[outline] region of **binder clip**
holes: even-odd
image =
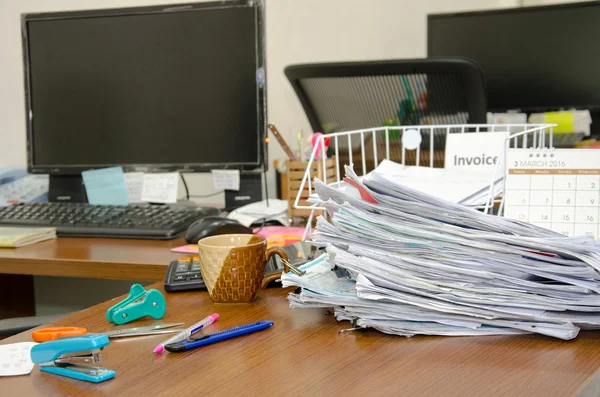
[[[138,284],[133,284],[130,290],[129,296],[121,302],[118,303],[107,310],[106,315],[108,321],[113,322],[118,325],[127,323],[145,316],[150,316],[155,319],[161,319],[164,315],[166,311],[166,302],[164,296],[157,290],[153,289],[146,291],[142,285]]]
[[[46,372],[81,380],[97,383],[113,378],[115,375],[115,371],[100,367],[93,366],[85,364],[94,364],[101,361],[101,357],[100,350],[109,344],[109,338],[105,335],[86,335],[78,337],[66,338],[54,340],[38,344],[32,347],[31,352],[31,359],[33,363],[40,365],[40,370]]]

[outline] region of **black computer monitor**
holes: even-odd
[[[562,108],[588,109],[594,112],[600,110],[600,51],[597,44],[600,39],[600,1],[574,4],[446,14],[428,15],[428,56],[464,56],[477,61],[483,68],[487,82],[488,110],[499,111],[518,109],[527,112],[555,110]]]
[[[85,170],[119,165],[130,171],[205,171],[215,168],[257,169],[265,165],[266,101],[263,9],[261,1],[222,1],[191,4],[22,15],[22,24],[26,94],[28,165],[30,172],[57,175],[76,175]]]

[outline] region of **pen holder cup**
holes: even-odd
[[[300,209],[294,208],[294,204],[300,190],[303,177],[308,169],[310,173],[311,183],[315,177],[327,183],[335,182],[336,174],[336,157],[331,157],[324,162],[321,160],[315,160],[311,165],[309,169],[309,162],[293,161],[287,161],[286,166],[286,186],[288,190],[287,196],[288,204],[288,215],[290,218],[299,217],[309,217],[311,209]],[[306,182],[299,201],[299,205],[306,206],[311,206],[312,204],[308,203],[309,193],[308,184]]]
[[[267,249],[267,240],[261,236],[242,234],[230,234],[209,237],[202,239],[198,243],[202,274],[211,299],[216,303],[246,303],[254,300],[261,285],[265,287],[267,283],[263,282],[266,264],[273,254],[280,255],[286,264],[290,260],[281,247],[274,247]]]

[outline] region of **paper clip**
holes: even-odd
[[[303,276],[306,272],[306,271],[301,270],[296,267],[288,262],[288,261],[282,258],[281,259],[282,263],[287,267],[289,268],[289,270],[299,276]]]
[[[348,333],[354,331],[360,330],[364,330],[364,328],[362,327],[352,327],[354,328],[343,329],[338,331],[339,334],[343,334]]]
[[[88,365],[97,363],[101,361],[101,357],[100,350],[109,344],[109,338],[105,335],[86,335],[77,337],[58,339],[38,344],[32,347],[31,352],[31,359],[33,363],[40,365],[40,370],[46,372],[81,380],[97,383],[113,378],[115,375],[115,371],[100,367]]]
[[[164,296],[157,290],[153,289],[146,291],[142,285],[138,284],[133,284],[130,290],[129,296],[121,302],[118,303],[107,310],[106,315],[108,321],[118,324],[124,324],[145,316],[149,316],[155,319],[161,319],[164,315],[166,311],[166,302]]]
[[[352,320],[351,322],[352,328],[344,329],[338,331],[339,334],[343,334],[355,331],[367,329],[364,327],[359,326],[357,320]]]

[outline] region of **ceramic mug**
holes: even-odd
[[[227,234],[208,237],[200,240],[198,243],[202,275],[211,299],[217,303],[235,303],[250,302],[254,300],[261,285],[266,286],[267,282],[263,282],[266,263],[275,254],[280,255],[285,261],[289,262],[287,255],[282,248],[278,247],[267,248],[267,242],[265,237],[247,234]]]

